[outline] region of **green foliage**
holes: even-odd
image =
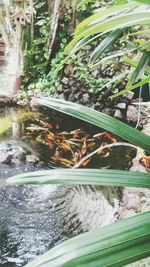
[[[54,51],[50,59],[48,55],[48,40],[51,34],[50,32],[51,18],[52,14],[47,12],[48,8],[45,0],[43,3],[38,0],[35,4],[35,8],[37,13],[34,23],[34,40],[31,40],[30,35],[31,35],[26,28],[24,35],[24,40],[28,39],[28,44],[24,43],[24,47],[26,48],[25,52],[24,65],[24,69],[23,90],[33,90],[37,89],[43,91],[54,92],[58,86],[60,82],[60,77],[57,77],[54,81],[53,74],[56,68],[58,67],[64,56],[63,51],[69,39],[70,25],[72,19],[72,15],[66,13],[62,19],[60,19],[54,47]]]
[[[73,40],[69,43],[65,49],[65,52],[68,53],[67,60],[71,57],[81,49],[83,49],[84,45],[91,42],[94,38],[98,38],[104,34],[110,32],[101,42],[96,48],[92,54],[89,63],[91,68],[92,65],[96,66],[100,60],[102,55],[106,49],[109,49],[109,46],[116,41],[121,33],[123,28],[139,25],[138,29],[142,25],[146,27],[147,30],[147,25],[150,25],[150,18],[149,5],[146,9],[142,1],[127,3],[129,1],[117,1],[115,5],[109,8],[103,9],[99,9],[94,15],[90,16],[79,24],[76,28]],[[149,46],[149,42],[147,43],[148,36],[138,39],[138,30],[137,32],[137,38],[132,38],[128,39],[128,34],[123,34],[125,37],[127,42],[133,49],[133,46],[140,56],[142,51],[143,56],[141,56],[135,70],[132,74],[129,81],[128,85],[132,85],[140,79],[142,79],[144,73],[150,61]],[[65,58],[62,63],[56,71],[56,75],[60,69],[66,62]],[[140,4],[140,9],[138,8]]]
[[[31,36],[27,35],[27,32],[24,33],[24,45],[26,49],[25,48],[24,71],[24,80],[23,78],[24,87],[27,87],[31,82],[37,80],[39,76],[40,77],[45,74],[45,71],[47,59],[47,41],[49,36],[50,26],[50,20],[51,18],[48,12],[47,13],[47,8],[46,1],[40,3],[38,2],[39,1],[35,2],[35,8],[37,12],[34,25],[34,38],[35,39],[31,40]],[[26,42],[27,39],[27,44]]]

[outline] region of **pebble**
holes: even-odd
[[[64,77],[61,81],[64,85],[68,85],[69,81],[70,80],[66,77]]]
[[[122,114],[120,110],[118,109],[116,109],[114,115],[114,117],[121,119],[122,119]]]
[[[83,101],[85,104],[89,102],[90,98],[88,93],[84,93],[86,94],[83,94],[82,99],[83,97]]]
[[[39,158],[37,156],[33,155],[27,155],[26,158],[26,162],[29,163],[35,163],[39,162]]]
[[[61,83],[57,88],[57,92],[60,93],[64,92],[63,91],[63,87]]]
[[[119,103],[115,106],[121,109],[126,109],[126,103]]]
[[[126,117],[128,121],[136,122],[138,118],[138,112],[135,106],[131,105],[129,105],[127,109],[126,116]]]
[[[64,95],[67,96],[69,96],[70,92],[70,89],[65,89],[64,91]]]
[[[72,92],[69,96],[69,101],[74,102],[76,101],[75,96]]]
[[[129,100],[133,100],[132,99],[134,95],[134,92],[130,91],[126,93],[122,96]]]
[[[60,94],[56,97],[59,99],[60,99],[64,100],[65,98],[64,94],[62,94],[64,93]]]
[[[143,132],[148,135],[150,135],[150,123],[147,123],[147,124],[143,126]]]

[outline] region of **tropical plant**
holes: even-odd
[[[144,258],[150,256],[150,211],[136,216],[96,230],[75,237],[52,249],[48,252],[34,261],[26,265],[26,267],[46,267],[51,266],[56,267],[61,266],[65,267],[69,266],[73,267],[82,266],[90,267],[109,266],[114,267],[123,266],[127,264]],[[122,186],[150,188],[150,179],[149,174],[125,171],[102,169],[58,169],[53,170],[47,170],[23,174],[12,177],[7,180],[7,184],[80,184],[112,186]],[[144,149],[150,153],[150,137],[115,119],[86,107],[73,103],[61,100],[50,98],[43,98],[38,100],[38,104],[46,106],[88,122],[99,127],[107,130]]]
[[[123,56],[127,54],[136,55],[137,59],[135,63],[134,60],[127,58],[124,59],[125,63],[127,63],[132,69],[134,63],[134,71],[130,72],[129,81],[128,80],[126,91],[127,91],[132,90],[139,86],[138,82],[140,78],[142,80],[142,84],[149,83],[150,81],[147,77],[149,74],[150,52],[150,48],[149,35],[150,31],[149,27],[150,23],[150,8],[149,1],[143,1],[145,0],[138,1],[116,1],[116,4],[110,7],[98,9],[96,10],[94,15],[90,16],[83,21],[77,26],[75,31],[73,40],[66,46],[65,51],[68,55],[57,68],[55,74],[55,76],[62,67],[68,60],[72,56],[85,46],[90,43],[94,40],[105,35],[105,37],[96,48],[91,55],[89,61],[89,69],[100,65],[103,61],[118,57]],[[128,40],[129,48],[116,53],[105,58],[102,58],[102,54],[117,40],[123,35],[131,40]],[[123,94],[125,91],[122,91],[112,97]],[[132,32],[126,32],[127,27],[129,30],[132,26]],[[136,82],[137,84],[132,87]]]

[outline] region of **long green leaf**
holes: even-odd
[[[88,37],[101,32],[109,32],[117,29],[131,26],[136,25],[149,25],[150,23],[150,12],[148,11],[142,11],[144,12],[139,12],[121,15],[117,17],[113,18],[107,19],[107,21],[102,21],[102,22],[91,25],[91,27],[86,29],[77,35],[75,37],[70,43],[66,46],[65,51],[66,52],[70,51],[74,46],[77,42],[83,38]]]
[[[115,42],[116,39],[121,35],[122,31],[122,29],[118,29],[112,32],[107,36],[103,40],[96,48],[92,54],[89,61],[89,64],[93,64],[100,56],[113,42]]]
[[[123,94],[135,89],[139,87],[144,85],[145,84],[150,83],[150,78],[146,78],[141,81],[132,86],[127,88],[123,90],[118,93],[115,94],[110,97],[110,99],[116,98],[117,97]]]
[[[76,266],[85,267],[119,267],[141,259],[150,256],[150,212],[145,213],[110,225],[82,234],[67,241],[53,248],[49,251],[34,261],[26,265],[25,267],[78,267]]]
[[[150,6],[150,1],[148,0],[136,0],[136,2],[147,4],[149,4]]]
[[[110,16],[117,15],[119,12],[124,11],[130,10],[138,6],[138,4],[134,3],[127,3],[129,4],[113,6],[109,8],[101,8],[99,12],[95,14],[90,16],[83,21],[79,24],[77,26],[74,34],[77,35],[89,24],[101,19],[103,20]]]
[[[127,86],[130,86],[137,82],[138,82],[138,81],[141,77],[144,72],[145,72],[146,68],[148,65],[150,61],[150,57],[149,53],[145,52],[143,52],[143,53],[140,60],[139,61],[135,69],[131,75],[131,76],[128,82]]]
[[[8,184],[68,184],[66,185],[73,184],[81,184],[110,186],[121,186],[125,187],[126,186],[133,187],[150,188],[150,175],[145,173],[137,172],[132,172],[120,170],[98,169],[58,169],[56,170],[45,170],[28,173],[20,174],[10,178],[7,181]]]
[[[130,59],[129,57],[125,56],[124,59],[125,64],[127,64],[131,66],[136,68],[138,64],[138,61],[136,60]],[[145,73],[149,75],[150,75],[150,69],[148,66],[145,70]]]
[[[36,101],[40,104],[59,111],[77,118],[90,123],[106,130],[114,134],[119,136],[125,140],[129,141],[135,145],[140,147],[150,153],[150,137],[139,131],[116,119],[87,107],[78,104],[63,100],[60,100],[48,97],[43,98],[39,99]]]

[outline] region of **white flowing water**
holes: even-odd
[[[9,97],[13,96],[15,93],[15,88],[16,80],[18,76],[18,60],[16,60],[18,56],[17,57],[17,53],[14,47],[6,47],[6,62],[7,60],[6,66],[3,67],[0,74],[0,96],[4,96]]]
[[[19,32],[13,30],[11,23],[7,22],[7,25],[4,19],[4,21],[3,25],[1,22],[0,27],[0,33],[2,36],[1,40],[4,42],[4,47],[2,47],[3,50],[5,54],[4,53],[3,60],[3,64],[1,65],[0,74],[0,97],[4,96],[6,97],[10,97],[16,94],[17,80],[19,79],[21,72],[21,62],[22,62],[20,49],[19,42]]]

